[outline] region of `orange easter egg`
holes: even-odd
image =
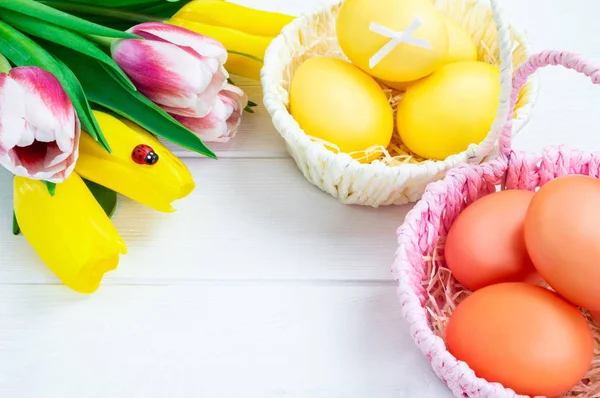
[[[488,195],[477,200],[461,212],[452,225],[448,233],[445,246],[445,257],[447,264],[453,275],[462,285],[471,290],[476,290],[494,283],[528,281],[536,284],[540,279],[527,253],[524,237],[524,221],[527,210],[534,193],[522,190],[505,190]]]
[[[570,175],[557,178],[547,183],[534,195],[525,220],[524,236],[528,252],[536,268],[547,283],[561,295],[576,305],[592,310],[600,311],[600,213],[598,209],[600,202],[600,181],[591,177],[579,175]]]
[[[524,283],[504,283],[486,287],[475,292],[460,304],[451,316],[446,332],[446,342],[449,352],[458,359],[467,363],[477,376],[492,382],[498,382],[522,395],[555,397],[568,391],[582,379],[590,367],[593,356],[593,336],[587,321],[577,308],[553,292],[545,288]]]

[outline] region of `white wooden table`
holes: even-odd
[[[165,216],[123,198],[113,221],[131,250],[93,296],[81,296],[63,287],[36,256],[22,236],[11,236],[11,177],[3,171],[0,178],[0,397],[20,398],[251,397],[381,397],[440,398],[452,396],[412,342],[400,312],[389,270],[396,247],[395,231],[411,206],[379,208],[346,207],[308,183],[296,168],[263,108],[247,116],[236,140],[228,145],[213,146],[220,158],[218,162],[200,158],[186,158],[199,186],[189,198],[178,203],[178,213]],[[532,120],[516,141],[518,148],[538,151],[543,145],[564,143],[581,148],[600,148],[600,90],[573,73],[557,69],[542,71],[542,91]],[[515,25],[526,28],[535,50],[550,48],[578,51],[600,63],[599,4],[596,0],[503,0],[504,7]],[[318,0],[236,0],[250,6],[296,14],[312,7]],[[246,87],[254,102],[261,102],[260,87],[256,84]]]

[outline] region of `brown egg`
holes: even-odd
[[[591,177],[577,175],[561,177],[548,182],[534,195],[525,220],[525,242],[530,256],[535,266],[541,275],[553,289],[576,305],[597,311],[600,309],[600,181]]]
[[[446,342],[449,352],[469,365],[476,375],[491,382],[498,382],[522,395],[555,397],[568,391],[582,379],[590,367],[593,356],[593,336],[585,317],[571,304],[555,293],[542,287],[524,283],[504,283],[486,287],[475,292],[459,305],[451,316],[446,332]]]
[[[476,290],[495,283],[524,281],[535,283],[541,281],[526,251],[523,229],[525,216],[534,192],[518,190],[507,190],[494,193],[477,200],[460,213],[450,228],[445,245],[445,257],[448,267],[454,276],[462,285],[471,290]]]

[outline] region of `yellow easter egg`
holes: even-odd
[[[477,61],[477,48],[470,35],[457,21],[447,16],[446,14],[440,13],[446,26],[448,33],[448,49],[439,66],[455,62],[468,61]],[[418,79],[410,81],[397,82],[381,80],[382,84],[400,91],[404,91],[409,87],[423,79]]]
[[[294,74],[289,92],[290,98],[290,112],[306,134],[337,146],[341,152],[348,153],[359,152],[351,156],[364,162],[372,161],[373,156],[366,158],[364,151],[375,146],[387,147],[391,139],[394,125],[392,109],[385,94],[374,79],[355,66],[343,60],[326,57],[309,58],[300,65]],[[377,158],[381,153],[373,155]]]
[[[405,145],[413,152],[424,158],[442,160],[453,154],[464,152],[471,143],[480,143],[486,136],[496,116],[500,92],[499,69],[492,65],[477,61],[464,61],[445,65],[429,76],[407,89],[397,109],[397,126],[400,137]]]
[[[447,64],[455,62],[470,61],[477,61],[477,48],[469,32],[460,24],[455,20],[442,13],[440,13],[444,19],[448,33],[449,41],[449,45],[448,50],[442,61],[443,64]]]
[[[346,0],[341,6],[336,22],[337,38],[344,53],[353,63],[366,72],[379,79],[396,82],[402,82],[416,80],[428,75],[438,68],[448,49],[448,33],[442,17],[429,0]],[[397,32],[404,32],[400,42],[393,46],[391,37]],[[389,44],[391,51],[385,51]]]

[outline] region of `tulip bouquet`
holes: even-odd
[[[97,0],[76,0],[60,1],[44,1],[60,9],[105,26],[120,30],[128,30],[131,23],[160,22],[185,28],[217,40],[227,48],[229,55],[224,67],[232,74],[252,79],[259,80],[265,51],[273,38],[278,35],[283,27],[293,20],[293,16],[250,8],[223,0],[176,0],[171,2],[156,0],[137,0],[133,6],[134,0],[102,0],[103,6],[96,6]]]
[[[257,78],[265,47],[253,47],[259,40],[268,43],[267,33],[274,36],[292,17],[248,9],[219,0],[104,0],[100,7],[92,0],[51,1],[19,0],[0,0],[0,164],[15,175],[13,232],[24,236],[45,263],[65,285],[81,293],[94,293],[107,271],[116,269],[120,255],[127,253],[126,245],[110,221],[116,206],[118,193],[163,212],[173,212],[172,202],[188,195],[196,186],[186,166],[162,144],[166,140],[210,158],[217,158],[204,142],[226,142],[235,136],[244,111],[253,112],[247,95],[231,81],[227,67],[228,61],[237,74]],[[252,27],[255,31],[247,33],[225,25],[220,6],[237,12],[236,23]],[[226,48],[221,39],[237,45],[236,49]],[[254,22],[242,17],[243,13],[253,13]]]

